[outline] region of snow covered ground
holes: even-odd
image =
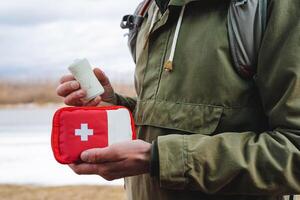
[[[50,144],[51,128],[52,116],[56,109],[53,107],[40,108],[36,107],[29,107],[12,108],[0,109],[0,184],[27,184],[51,186],[54,185],[77,185],[88,184],[111,185],[119,185],[123,184],[123,180],[119,180],[111,182],[106,181],[98,176],[79,176],[75,174],[66,166],[61,165],[56,162],[53,156]]]

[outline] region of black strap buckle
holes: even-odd
[[[122,19],[120,25],[122,29],[129,29],[131,30],[137,27],[140,27],[143,21],[144,17],[136,15],[125,15]]]

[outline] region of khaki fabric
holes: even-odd
[[[228,199],[233,200],[251,199],[255,200],[282,199],[282,195],[296,193],[300,193],[300,19],[300,0],[270,0],[268,24],[259,54],[256,80],[246,80],[240,77],[233,67],[228,41],[226,24],[229,1],[219,0],[171,0],[167,11],[159,14],[149,38],[149,30],[154,10],[157,6],[152,4],[139,32],[136,49],[136,69],[135,78],[138,97],[136,101],[122,97],[119,103],[133,109],[139,138],[149,142],[158,139],[160,177],[152,178],[147,174],[125,179],[128,200],[195,200],[224,200]],[[169,55],[181,6],[187,4],[177,44],[172,72],[164,71],[163,67]]]

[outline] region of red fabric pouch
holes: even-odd
[[[136,139],[135,127],[133,118],[130,112],[127,108],[119,106],[110,106],[108,107],[65,107],[57,110],[53,118],[53,123],[51,141],[52,150],[57,161],[62,164],[68,164],[75,163],[80,161],[80,154],[85,150],[93,148],[101,148],[106,147],[112,144],[128,140]]]

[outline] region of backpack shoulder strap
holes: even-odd
[[[253,78],[256,73],[258,54],[266,27],[267,20],[268,0],[231,0],[228,13],[228,23],[227,21],[230,48],[235,67],[238,73],[244,78],[248,79]]]
[[[153,0],[144,0],[139,4],[134,13],[135,14],[130,15],[126,15],[122,18],[121,23],[120,25],[122,29],[129,29],[128,36],[128,43],[129,49],[133,58],[134,62],[136,62],[136,45],[137,37],[141,24],[142,26],[143,21],[146,16],[148,12],[148,10]]]

